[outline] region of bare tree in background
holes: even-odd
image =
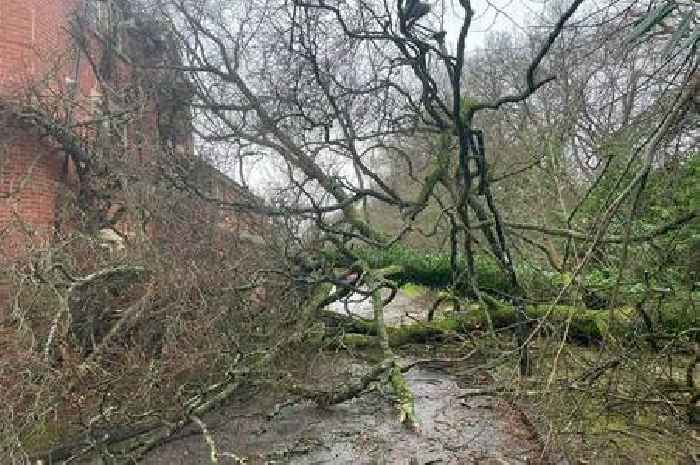
[[[352,263],[357,260],[348,244],[353,240],[383,248],[401,240],[440,185],[449,193],[443,214],[452,217],[456,240],[452,242],[452,256],[465,255],[467,267],[454,272],[455,279],[478,296],[471,238],[479,230],[512,286],[511,300],[518,315],[517,331],[522,375],[528,372],[527,341],[524,300],[502,215],[488,181],[488,166],[482,156],[490,147],[474,126],[475,115],[524,101],[556,77],[543,72],[540,65],[582,2],[574,0],[558,17],[536,47],[518,85],[478,100],[464,81],[466,48],[475,14],[469,1],[459,2],[463,19],[453,52],[448,51],[446,33],[436,26],[441,12],[414,17],[405,3],[325,1],[263,2],[251,1],[235,5],[214,1],[160,1],[152,11],[171,27],[185,56],[180,70],[187,76],[193,95],[194,120],[200,141],[254,148],[288,168],[287,195],[277,205],[255,205],[242,201],[230,206],[278,216],[292,216],[313,222],[323,234],[322,241],[338,249]],[[370,163],[374,152],[405,155],[400,139],[417,135],[434,140],[431,169],[418,192],[401,196]],[[367,199],[390,206],[403,214],[403,228],[393,237],[388,237],[365,220],[358,207]]]

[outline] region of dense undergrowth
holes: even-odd
[[[308,325],[308,313],[304,316],[305,290],[282,278],[269,282],[254,273],[261,267],[279,263],[269,247],[265,249],[225,231],[194,230],[182,219],[170,215],[167,232],[156,241],[131,241],[127,250],[108,250],[92,237],[76,233],[48,249],[35,249],[29,261],[25,258],[7,262],[2,278],[8,306],[0,325],[0,391],[4,414],[0,420],[0,463],[23,463],[27,456],[45,460],[50,450],[54,460],[90,449],[91,438],[96,434],[117,435],[152,427],[158,433],[186,417],[194,406],[216,397],[233,381],[251,383],[267,378],[280,359],[294,356]],[[125,279],[114,273],[107,278],[90,278],[94,273],[125,268],[143,270]]]
[[[531,334],[531,374],[524,378],[518,376],[518,366],[512,350],[512,329],[516,322],[511,305],[489,298],[487,308],[462,299],[460,312],[447,303],[438,310],[433,321],[415,321],[387,329],[391,345],[398,351],[425,358],[426,352],[455,352],[448,357],[459,359],[462,354],[480,354],[480,360],[453,364],[451,370],[463,379],[472,395],[494,395],[506,397],[524,411],[531,420],[549,457],[565,456],[571,463],[684,465],[692,462],[697,440],[690,425],[692,409],[688,402],[691,390],[687,377],[693,363],[692,344],[698,337],[698,308],[700,294],[690,294],[670,299],[647,310],[656,323],[652,334],[636,307],[630,305],[600,311],[567,305],[548,305],[530,306],[528,312]],[[336,345],[352,352],[372,353],[376,349],[375,329],[371,321],[355,320]],[[403,289],[419,306],[438,297],[440,292],[409,283]],[[496,338],[487,337],[485,311],[489,311],[496,330]],[[491,380],[486,386],[473,378],[485,370]]]
[[[561,304],[576,306],[575,315],[592,315],[583,319],[605,320],[610,294],[617,290],[618,298],[614,308],[631,307],[630,312],[641,318],[637,309],[640,305],[659,328],[672,333],[677,333],[698,325],[700,318],[694,311],[693,302],[697,300],[700,289],[686,278],[688,271],[676,279],[657,279],[653,284],[646,282],[643,274],[628,277],[627,281],[617,286],[618,275],[614,269],[604,268],[592,268],[583,274],[578,285],[573,285],[570,274],[544,269],[523,261],[517,269],[531,305],[531,318],[536,319],[551,312],[555,315],[568,313],[570,307],[560,307]],[[399,285],[418,284],[437,290],[452,289],[452,268],[449,254],[421,251],[398,245],[383,250],[367,247],[354,249],[356,256],[375,269],[397,265],[402,271],[388,276]],[[478,286],[483,292],[500,300],[495,318],[510,314],[513,310],[505,304],[512,290],[509,282],[492,257],[483,254],[475,256],[475,264]],[[462,296],[469,295],[464,286],[450,291]],[[463,269],[466,265],[464,259],[459,256],[456,269]],[[593,331],[592,338],[601,336],[597,331]],[[661,287],[667,285],[674,287]]]
[[[405,294],[425,304],[446,295],[453,296],[437,308],[434,321],[422,321],[388,329],[391,345],[397,347],[427,344],[473,346],[487,356],[496,387],[484,390],[506,395],[530,414],[546,447],[581,463],[620,464],[687,464],[699,451],[693,425],[698,410],[689,401],[693,395],[692,377],[698,383],[692,346],[700,342],[700,291],[693,271],[697,263],[692,246],[695,228],[680,232],[681,245],[669,246],[670,253],[657,262],[645,245],[635,249],[636,259],[622,275],[609,261],[586,267],[575,283],[569,275],[524,263],[518,269],[530,298],[526,316],[531,336],[532,372],[528,378],[519,378],[512,351],[503,351],[511,342],[512,330],[517,323],[514,310],[507,299],[510,289],[493,260],[481,255],[476,260],[479,288],[484,291],[484,305],[470,299],[467,293],[451,288],[451,266],[448,254],[422,252],[399,246],[383,251],[368,248],[356,250],[358,256],[374,267],[400,265],[403,271],[391,277],[405,289]],[[343,338],[342,347],[367,350],[373,346],[373,322],[358,322]],[[586,297],[595,291],[599,301],[592,309]],[[496,331],[496,340],[487,337],[489,318]],[[455,307],[455,294],[460,304]]]

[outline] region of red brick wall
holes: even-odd
[[[50,239],[55,219],[56,201],[64,169],[65,156],[30,131],[14,126],[0,132],[0,255],[13,256],[20,252],[23,247]],[[24,98],[23,93],[29,86],[40,90],[48,87],[56,88],[62,85],[72,60],[66,26],[66,19],[76,5],[76,0],[0,0],[0,98],[15,102]]]
[[[41,141],[30,129],[22,130],[19,126],[2,131],[2,101],[27,102],[27,89],[42,102],[54,105],[59,116],[69,95],[76,104],[72,114],[73,122],[92,118],[94,105],[88,100],[99,94],[97,82],[88,59],[84,56],[79,57],[69,33],[69,20],[84,0],[0,0],[0,264],[3,257],[14,256],[24,247],[50,240],[57,218],[56,207],[62,189],[77,190],[75,169],[62,152],[45,139]],[[129,151],[121,157],[121,163],[141,174],[151,161],[148,146],[157,142],[158,126],[155,111],[146,111],[142,116],[132,122],[128,132],[136,141],[138,133],[146,140],[143,146]],[[109,87],[116,90],[134,80],[133,69],[122,60],[115,64]],[[90,35],[88,42],[96,52],[95,62],[100,62],[101,41],[94,35]],[[191,147],[192,140],[189,132],[179,137],[181,143]],[[77,93],[69,86],[69,82],[78,82]],[[27,238],[26,232],[31,232],[31,238]]]
[[[55,220],[56,202],[64,168],[64,156],[41,141],[33,134],[27,132],[13,138],[12,143],[6,145],[0,158],[0,196],[5,195],[0,201],[0,254],[12,256],[22,252],[23,248],[33,244],[40,244],[50,240]]]
[[[1,0],[0,5],[0,88],[15,90],[30,81],[42,77],[59,63],[67,62],[71,49],[67,45],[69,41],[66,19],[74,10],[78,4],[78,0]],[[65,68],[56,74],[62,74],[70,68]]]
[[[73,45],[69,32],[69,21],[81,0],[0,0],[0,118],[3,100],[12,103],[28,103],[28,94],[37,95],[40,101],[50,106],[69,94],[69,81],[77,81],[79,85],[75,97],[79,99],[91,96],[97,83],[88,61],[83,57],[76,77],[76,63],[77,51]],[[3,131],[0,127],[0,257],[16,256],[24,247],[51,239],[56,217],[56,204],[60,190],[67,180],[75,189],[75,170],[68,164],[69,179],[65,179],[65,155],[45,140],[41,140],[29,129],[21,129],[18,124]],[[85,111],[76,111],[72,117],[79,119],[86,117]],[[33,236],[27,237],[28,230]]]

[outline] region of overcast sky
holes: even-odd
[[[485,39],[489,33],[504,31],[512,32],[525,31],[528,24],[542,12],[543,8],[552,2],[545,0],[472,0],[472,7],[475,13],[467,44],[467,48],[472,50],[483,46]],[[445,6],[445,28],[448,33],[449,49],[454,50],[455,45],[464,16],[463,11],[457,0],[436,0],[429,3],[433,6],[433,11],[440,11],[443,1]]]
[[[475,12],[467,43],[467,50],[475,50],[484,46],[485,41],[490,33],[506,31],[514,33],[526,31],[528,24],[532,24],[543,9],[555,0],[472,0],[472,7]],[[456,47],[456,43],[464,16],[463,11],[457,0],[423,0],[428,2],[432,7],[433,20],[440,18],[439,12],[443,10],[444,4],[444,29],[448,32],[446,40],[448,48],[452,53]],[[264,195],[264,191],[275,184],[269,181],[273,179],[280,179],[280,175],[272,165],[266,162],[246,163],[246,177],[250,187],[259,193]],[[348,166],[348,173],[349,177],[355,176]],[[240,179],[236,174],[231,173],[235,179]]]

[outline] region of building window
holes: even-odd
[[[116,50],[121,50],[121,36],[119,28],[119,19],[118,9],[114,4],[113,0],[86,0],[85,7],[86,17],[90,24],[93,25],[95,32],[105,41],[109,40],[113,41],[113,45]]]
[[[96,32],[104,32],[105,28],[108,27],[109,21],[108,10],[108,0],[84,0],[84,6],[85,18],[89,24],[94,28]]]
[[[108,112],[105,112],[103,96],[97,88],[93,88],[90,95],[89,101],[93,119],[93,126],[95,138],[103,148],[119,149],[126,153],[129,146],[129,134],[128,119],[124,118],[123,112],[115,102],[111,102],[111,107]]]

